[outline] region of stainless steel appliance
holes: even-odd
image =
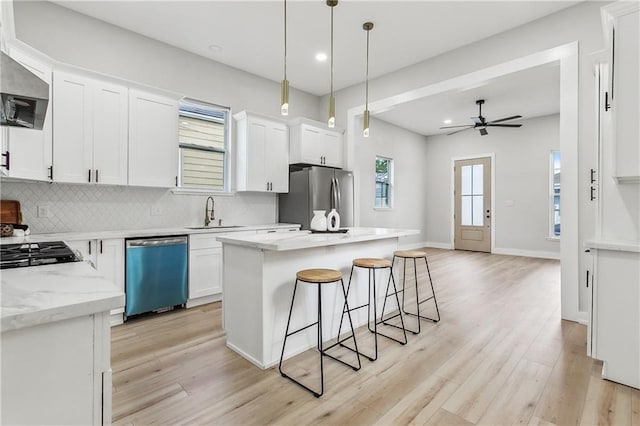
[[[73,250],[68,247],[63,241],[56,241],[54,242],[47,242],[8,244],[0,246],[0,269],[24,267],[59,263],[74,262],[80,260]]]
[[[161,237],[143,238],[126,240],[125,292],[126,298],[124,319],[130,316],[148,312],[162,310],[187,303],[188,287],[187,275],[188,261],[187,236],[171,236],[169,237]]]
[[[49,97],[49,85],[19,63],[4,53],[0,52],[0,125],[24,127],[42,130]]]
[[[340,216],[340,227],[342,228],[354,226],[354,184],[352,172],[324,167],[313,166],[290,171],[289,193],[278,195],[279,222],[301,224],[301,229],[309,229],[314,210],[325,210],[328,214],[332,208],[336,208]]]

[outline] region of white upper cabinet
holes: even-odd
[[[9,54],[12,58],[28,69],[44,81],[49,84],[49,101],[42,130],[38,130],[16,127],[1,127],[0,131],[3,140],[2,153],[2,175],[8,177],[46,181],[50,179],[50,168],[52,164],[52,92],[51,88],[52,78],[52,72],[49,66],[12,47]]]
[[[611,111],[612,135],[614,149],[613,166],[614,177],[621,183],[628,182],[640,183],[640,127],[639,123],[640,107],[638,98],[640,91],[640,41],[640,3],[623,1],[604,6],[602,10],[605,34],[607,38],[610,57],[610,79],[608,87],[608,104],[604,107]]]
[[[75,183],[99,183],[121,185],[127,185],[127,153],[128,91],[126,87],[56,70],[54,74],[53,105],[54,114],[53,151],[54,164],[53,177],[55,181]]]
[[[337,128],[331,129],[322,123],[313,121],[306,119],[298,119],[290,122],[290,164],[296,164],[300,163],[340,168],[344,168],[344,154],[343,131]]]
[[[129,185],[159,187],[176,187],[178,172],[178,100],[137,90],[129,89],[129,105],[130,109],[129,124]]]
[[[236,184],[237,191],[275,192],[288,193],[288,177],[289,151],[288,130],[286,124],[279,120],[243,111],[233,116],[236,121],[236,147],[237,151]]]

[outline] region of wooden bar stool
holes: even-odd
[[[395,251],[393,256],[392,265],[395,265],[395,259],[398,258],[404,260],[403,269],[403,274],[402,291],[402,311],[404,314],[416,317],[418,325],[417,330],[408,330],[415,334],[419,334],[421,331],[421,325],[420,320],[428,320],[435,323],[440,321],[440,316],[435,293],[427,259],[426,253],[418,250],[403,250],[399,251]],[[413,259],[415,284],[416,306],[416,312],[414,313],[406,311],[405,306],[405,297],[406,267],[407,259]],[[417,259],[424,259],[425,264],[429,279],[432,291],[432,295],[422,300],[419,299],[417,269]],[[429,301],[433,298],[437,315],[437,319],[427,317],[420,314],[420,305],[425,302]],[[390,282],[388,282],[387,291],[388,291]]]
[[[378,354],[378,349],[377,336],[380,335],[403,345],[407,343],[407,338],[399,302],[398,293],[392,271],[392,264],[388,259],[372,258],[358,258],[353,260],[346,296],[347,298],[351,287],[353,273],[355,268],[368,269],[368,302],[357,307],[349,308],[345,303],[341,323],[345,313],[367,307],[368,318],[367,325],[370,332],[374,334],[374,355],[370,356],[360,352],[360,354],[372,361],[376,361]],[[376,291],[375,272],[380,269],[389,269],[390,278],[390,282],[393,282],[394,292],[390,294],[388,293],[389,284],[388,284],[383,305],[383,309],[379,321],[377,319],[377,304]],[[404,340],[399,340],[378,331],[378,325],[389,319],[397,317],[399,314],[402,327],[393,326],[403,330]],[[384,315],[387,298],[395,295],[399,313],[390,318],[384,319]],[[344,347],[353,351],[353,349],[343,344],[340,344]],[[373,329],[370,327],[373,321]],[[373,304],[373,309],[370,308]]]
[[[340,334],[342,326],[342,317],[338,334],[337,342],[327,347],[323,348],[322,324],[322,289],[323,285],[340,281],[344,300],[343,313],[346,305],[348,313],[347,296],[342,277],[341,271],[330,269],[308,269],[297,272],[291,304],[285,334],[279,366],[279,370],[282,376],[287,378],[310,392],[318,398],[324,393],[324,378],[323,357],[326,356],[335,360],[357,371],[361,368],[361,366],[356,338],[350,313],[348,316],[351,329],[351,335],[340,340]],[[317,347],[320,357],[320,370],[321,376],[319,393],[288,375],[282,370],[283,361],[287,338],[292,335],[307,329],[315,325],[317,326]],[[317,285],[318,291],[317,301],[318,305],[317,317],[317,321],[291,332],[289,330],[298,282],[302,282]],[[351,338],[353,338],[353,342],[356,349],[357,366],[350,364],[327,353],[328,350]]]

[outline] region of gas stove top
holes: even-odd
[[[80,260],[73,251],[61,240],[56,242],[45,242],[14,244],[8,244],[0,246],[0,269],[34,266],[48,264],[62,263],[79,261]]]

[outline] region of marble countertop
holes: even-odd
[[[299,227],[299,225],[282,223],[273,223],[275,224],[253,225],[244,225],[235,227],[223,226],[213,226],[202,229],[190,229],[186,227],[128,230],[98,231],[52,233],[32,234],[28,236],[12,237],[0,238],[0,244],[11,244],[28,242],[49,241],[72,241],[98,239],[149,237],[175,235],[184,235],[208,233],[225,233],[271,229]]]
[[[0,291],[1,295],[1,331],[3,332],[107,311],[124,306],[126,296],[112,282],[104,278],[87,263],[83,262],[68,263],[2,270]]]
[[[303,231],[275,234],[241,235],[236,236],[230,235],[216,238],[223,243],[251,247],[258,249],[274,251],[283,251],[355,243],[383,239],[401,237],[419,234],[420,230],[404,229],[372,228],[349,228],[348,233],[340,233],[332,234],[322,233],[314,234],[309,231]]]
[[[619,251],[640,253],[640,242],[617,241],[607,240],[589,240],[584,243],[586,248],[590,249],[594,249],[614,251]]]

